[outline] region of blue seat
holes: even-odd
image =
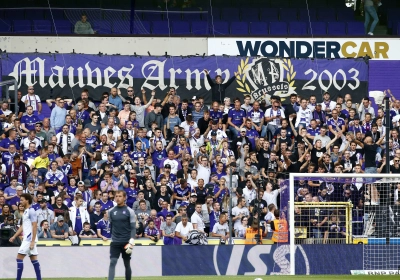
[[[181,21],[182,19],[182,15],[181,11],[172,11],[168,10],[170,11],[164,13],[164,20],[175,21]]]
[[[364,24],[361,22],[347,22],[347,34],[350,35],[365,35]]]
[[[52,33],[52,21],[48,20],[33,20],[33,32],[36,33],[41,33],[48,34]]]
[[[221,18],[221,10],[220,8],[212,7],[212,9],[209,9],[208,12],[208,17],[210,21],[211,17],[214,21],[219,21]]]
[[[4,13],[4,17],[5,19],[14,20],[21,20],[25,19],[25,15],[24,10],[20,9],[15,10],[11,9],[9,10],[5,10]]]
[[[166,22],[160,21],[153,21],[152,26],[152,34],[163,35],[171,35],[171,32],[170,27]]]
[[[44,18],[44,10],[40,9],[26,9],[25,12],[25,19],[34,20],[43,20]]]
[[[189,22],[194,21],[198,21],[207,20],[207,14],[205,13],[195,12],[192,12],[188,13],[183,13],[182,16],[182,20],[189,21]]]
[[[54,17],[54,20],[61,20],[65,19],[65,15],[64,10],[60,9],[46,9],[44,12],[45,19],[53,20]]]
[[[130,26],[130,22],[128,21],[119,20],[117,21],[113,21],[112,24],[112,33],[115,34],[131,34]],[[134,28],[135,30],[135,26],[134,24]]]
[[[12,25],[11,21],[8,20],[0,19],[0,33],[8,33],[12,32]]]
[[[223,8],[221,11],[221,18],[226,21],[240,21],[240,12],[238,8]]]
[[[399,18],[398,16],[400,13],[400,9],[396,9],[394,8],[387,11],[387,26],[389,29],[393,27],[393,22],[397,22],[398,18]]]
[[[328,34],[331,35],[346,35],[346,24],[343,22],[329,22],[328,25]]]
[[[280,21],[285,21],[287,22],[292,21],[296,21],[297,19],[297,13],[298,13],[297,9],[293,8],[289,8],[285,9],[280,9]]]
[[[353,9],[338,9],[337,12],[337,20],[340,21],[353,21],[355,20],[354,11]]]
[[[308,9],[304,9],[300,8],[302,9],[298,9],[298,20],[301,21],[317,21],[316,11],[317,10],[312,8]]]
[[[393,25],[397,28],[394,28],[393,33],[395,35],[400,35],[400,21],[396,23]]]
[[[267,22],[274,21],[279,21],[279,10],[276,8],[261,8],[260,11],[260,21],[269,21]]]
[[[134,27],[133,34],[151,34],[151,22],[145,21],[135,21],[134,23]]]
[[[319,10],[318,8],[317,15],[318,21],[321,21],[332,22],[337,20],[336,14],[336,10],[333,8],[320,8]]]
[[[53,29],[57,34],[69,34],[73,33],[73,27],[70,21],[66,20],[54,20],[54,24]]]
[[[191,30],[190,23],[185,21],[177,21],[171,23],[172,29],[172,33],[176,35],[191,35]]]
[[[32,31],[32,21],[30,20],[14,20],[13,23],[14,32],[17,33],[31,33]]]
[[[265,22],[250,22],[250,34],[255,35],[266,35],[270,32],[268,32],[269,23]]]
[[[290,0],[271,0],[270,6],[273,8],[288,8],[290,5]]]
[[[243,8],[241,11],[241,20],[245,22],[250,22],[259,21],[259,9],[257,8]]]
[[[149,21],[162,21],[163,19],[164,13],[162,12],[157,12],[152,11],[148,12],[144,12],[143,15],[143,19]]]
[[[272,35],[287,35],[288,33],[288,27],[286,22],[270,22],[269,25],[269,34]]]
[[[249,35],[249,24],[246,22],[231,22],[230,31],[231,34],[236,35]]]
[[[289,22],[289,34],[292,35],[305,35],[308,33],[307,30],[307,23],[305,22]]]
[[[92,26],[93,30],[97,31],[98,34],[111,34],[112,32],[112,26],[110,21],[106,20],[96,20],[92,22]],[[129,22],[128,23],[129,25]]]
[[[208,35],[209,33],[208,23],[205,21],[192,21],[191,24],[191,31],[193,35]]]
[[[229,35],[229,23],[224,21],[217,21],[216,23],[215,21],[213,25],[210,25],[210,33],[214,35]]]
[[[309,26],[308,27],[308,33],[311,35],[326,35],[327,33],[326,26],[326,22],[310,22]]]

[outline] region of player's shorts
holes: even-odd
[[[30,256],[34,256],[38,255],[37,246],[37,245],[36,241],[34,247],[31,251],[30,248],[30,241],[22,241],[22,243],[18,251],[18,254]]]
[[[124,243],[118,242],[111,242],[110,247],[110,258],[119,258],[121,253],[123,259],[131,259],[131,255],[126,253],[125,250],[127,250],[123,247],[129,242]]]

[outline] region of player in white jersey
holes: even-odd
[[[22,224],[15,234],[8,240],[12,243],[14,242],[15,238],[19,238],[20,234],[23,233],[23,240],[18,252],[17,259],[17,275],[16,280],[21,280],[23,269],[23,260],[27,254],[30,258],[35,270],[37,280],[42,280],[41,276],[40,265],[37,259],[38,252],[37,251],[37,243],[38,239],[37,234],[37,216],[35,210],[32,208],[30,208],[33,200],[31,195],[27,193],[23,193],[20,198],[20,203],[24,208],[24,213],[22,217]]]

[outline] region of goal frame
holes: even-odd
[[[376,178],[399,179],[400,177],[398,174],[387,174],[359,173],[361,174],[353,173],[338,173],[340,174],[332,173],[290,173],[289,176],[289,228],[290,266],[290,275],[295,275],[295,252],[296,248],[295,239],[295,233],[294,226],[295,222],[294,215],[295,215],[294,202],[295,197],[294,186],[295,186],[294,181],[297,178],[359,178]]]

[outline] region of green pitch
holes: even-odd
[[[165,277],[132,277],[132,280],[191,280],[221,280],[221,278],[225,280],[253,280],[257,278],[260,278],[264,280],[281,280],[316,279],[331,280],[335,280],[339,279],[344,280],[350,279],[351,280],[364,280],[362,279],[384,280],[399,279],[399,275],[384,276],[372,275],[359,275],[355,276],[349,275],[312,275],[290,276],[269,276],[263,275],[265,276],[171,276]],[[72,280],[73,278],[43,278],[43,280]],[[103,278],[75,278],[73,280],[84,279],[99,280],[103,280],[108,279],[105,277]],[[119,277],[114,280],[123,280],[126,278],[119,278]],[[36,280],[32,278],[27,279],[28,280]],[[2,279],[5,280],[15,280],[13,279]]]

